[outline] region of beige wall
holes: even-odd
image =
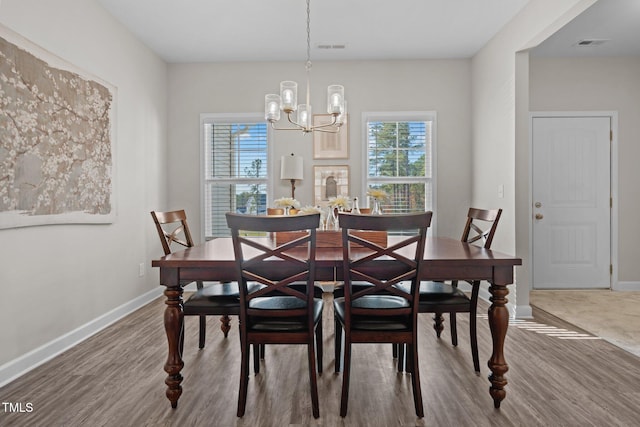
[[[510,287],[509,299],[519,316],[530,316],[529,297],[529,225],[528,119],[528,93],[522,89],[528,87],[528,70],[521,67],[527,63],[527,57],[516,57],[517,52],[536,45],[552,34],[596,0],[531,0],[522,11],[499,32],[472,60],[472,108],[473,136],[472,183],[473,205],[481,207],[503,207],[504,213],[493,245],[494,249],[508,253],[515,253],[523,259],[523,266],[516,270],[516,286]],[[504,198],[498,198],[498,185],[504,185]]]
[[[59,225],[0,230],[0,285],[2,292],[0,305],[0,384],[25,366],[72,343],[78,328],[84,327],[138,297],[158,291],[157,276],[151,270],[149,259],[160,254],[149,211],[165,204],[165,173],[167,81],[166,64],[129,34],[94,1],[80,0],[3,0],[0,4],[0,23],[68,62],[116,86],[116,171],[115,175],[117,218],[111,225]],[[147,275],[138,278],[138,263],[144,263]]]
[[[640,265],[637,261],[637,253],[635,246],[640,238],[640,224],[637,219],[637,213],[640,209],[640,197],[638,197],[638,184],[640,180],[640,170],[637,166],[637,160],[640,155],[640,57],[568,58],[542,58],[530,57],[530,110],[535,111],[618,111],[618,117],[618,201],[618,280],[622,282],[639,282],[640,274]]]
[[[274,198],[290,194],[290,184],[279,179],[280,156],[292,152],[304,157],[305,174],[303,181],[296,184],[296,197],[304,205],[313,203],[313,165],[347,164],[350,168],[350,196],[362,196],[366,191],[362,185],[362,167],[366,154],[362,125],[362,112],[399,111],[435,111],[437,115],[437,180],[438,197],[436,211],[439,235],[458,237],[470,202],[470,161],[471,113],[470,59],[452,60],[342,62],[314,62],[311,75],[311,102],[316,112],[321,113],[326,106],[326,85],[333,83],[343,83],[349,110],[349,134],[350,156],[347,160],[313,160],[312,136],[296,132],[275,132],[274,153],[269,165],[272,176],[276,176]],[[200,236],[200,143],[199,114],[207,113],[263,112],[264,94],[278,92],[280,80],[296,80],[300,86],[305,87],[304,62],[289,63],[173,64],[169,66],[169,155],[173,166],[168,169],[170,180],[169,201],[172,208],[184,207],[193,221],[193,234]]]

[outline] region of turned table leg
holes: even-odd
[[[181,383],[183,378],[180,372],[184,366],[184,362],[181,358],[181,347],[183,328],[184,315],[183,310],[182,289],[178,280],[178,273],[176,269],[161,269],[161,283],[167,287],[163,294],[168,298],[165,302],[166,306],[164,314],[164,322],[168,345],[168,356],[164,368],[168,375],[164,382],[167,385],[166,396],[170,400],[172,408],[176,408],[179,399],[182,393]]]
[[[489,287],[491,304],[488,313],[489,324],[492,336],[493,350],[491,357],[488,362],[488,366],[491,371],[488,379],[491,382],[490,393],[494,401],[494,407],[499,408],[502,400],[506,397],[506,392],[504,388],[508,382],[504,376],[509,369],[504,357],[504,343],[507,331],[509,318],[509,314],[506,307],[508,290],[504,278],[494,277],[495,282]],[[507,283],[511,283],[510,279]]]

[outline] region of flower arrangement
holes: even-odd
[[[336,208],[336,207],[344,209],[348,209],[350,203],[349,198],[341,195],[337,195],[339,196],[329,198],[329,206]]]
[[[300,202],[293,198],[289,197],[282,197],[273,201],[277,207],[286,207],[298,209],[300,208]]]
[[[300,209],[299,214],[310,214],[321,213],[322,215],[323,211],[318,207],[313,206],[309,205],[306,205]]]
[[[369,196],[375,199],[380,201],[381,200],[387,199],[389,197],[387,193],[383,190],[379,189],[370,189],[367,194]]]

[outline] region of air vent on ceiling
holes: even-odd
[[[324,43],[322,44],[318,44],[317,47],[319,49],[330,50],[334,50],[345,49],[347,45],[343,44],[328,44]]]
[[[582,39],[575,45],[580,47],[584,46],[596,46],[601,45],[609,41],[609,39]]]

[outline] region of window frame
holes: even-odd
[[[367,192],[371,183],[425,183],[430,182],[432,194],[431,200],[432,206],[433,216],[431,225],[428,232],[433,235],[437,235],[437,151],[437,113],[433,111],[388,111],[386,112],[362,112],[362,125],[363,155],[361,175],[362,189],[362,200],[368,200]],[[402,122],[417,121],[429,121],[432,123],[431,128],[431,153],[426,153],[427,157],[431,154],[431,177],[386,177],[370,179],[369,174],[369,167],[370,161],[368,153],[368,149],[369,128],[368,123],[374,121],[398,121]]]
[[[208,179],[205,175],[206,171],[207,151],[207,142],[205,139],[205,125],[210,124],[224,124],[249,123],[264,124],[264,113],[260,112],[255,113],[200,113],[200,120],[200,193],[199,198],[201,218],[201,228],[200,237],[202,242],[216,238],[212,236],[206,236],[206,207],[205,200],[207,184],[211,182],[224,183],[239,183],[243,184],[252,183],[257,179],[245,178],[215,178]],[[266,160],[267,173],[265,178],[258,180],[266,184],[267,192],[266,196],[269,201],[273,192],[273,181],[270,177],[273,166],[273,131],[271,127],[266,124],[267,152],[267,162]]]

